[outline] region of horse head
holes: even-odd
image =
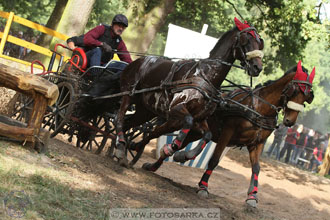
[[[262,61],[263,53],[261,50],[263,49],[264,45],[263,39],[259,35],[254,27],[250,25],[244,20],[244,24],[235,17],[235,22],[236,26],[239,31],[237,32],[235,37],[236,41],[234,48],[234,58],[240,60],[242,65],[246,68],[250,76],[258,76],[262,69]]]
[[[291,126],[295,123],[298,116],[299,112],[303,112],[304,108],[304,103],[305,101],[310,104],[313,100],[314,97],[312,88],[312,84],[315,74],[315,66],[313,69],[310,75],[309,75],[307,70],[301,66],[301,61],[298,61],[296,73],[292,80],[284,89],[281,96],[281,100],[282,106],[284,110],[284,116],[283,123],[287,126]]]

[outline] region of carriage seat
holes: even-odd
[[[85,70],[87,67],[87,57],[85,51],[81,48],[78,47],[74,49],[71,57],[70,62],[74,64],[82,70]]]
[[[78,69],[80,73],[79,75],[82,75],[84,79],[85,78],[89,80],[94,81],[105,74],[116,74],[121,72],[128,64],[127,62],[115,60],[111,60],[106,64],[102,66],[96,66],[88,67],[88,63],[87,58],[85,51],[81,48],[78,47],[73,50],[73,52],[72,56],[70,60],[71,65],[73,65]]]

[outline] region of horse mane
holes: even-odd
[[[263,83],[261,83],[255,86],[257,87],[254,88],[257,88],[270,85],[271,84],[272,84],[281,79],[290,73],[298,71],[297,70],[297,66],[294,66],[292,67],[284,73],[284,74],[281,78],[274,80],[269,80]],[[307,73],[308,75],[308,69],[306,69],[303,65],[302,68],[303,72]]]
[[[215,55],[216,51],[218,51],[219,47],[220,47],[223,40],[223,39],[227,38],[228,35],[232,33],[232,31],[237,30],[237,27],[236,26],[234,27],[230,30],[224,33],[217,42],[213,49],[210,51],[209,56],[210,57],[214,55]]]

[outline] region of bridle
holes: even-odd
[[[253,27],[249,27],[239,31],[236,35],[236,42],[234,45],[234,57],[237,58],[236,53],[237,49],[243,59],[240,64],[248,69],[250,68],[250,65],[248,61],[254,58],[258,58],[262,59],[262,58],[264,55],[262,51],[260,50],[255,50],[247,52],[245,52],[245,47],[244,47],[247,43],[246,41],[246,43],[242,45],[241,42],[241,35],[242,33],[246,33],[252,31],[254,31],[255,35],[255,38],[260,45],[261,43],[263,48],[263,41],[259,36],[257,33],[257,30]]]
[[[299,89],[299,84],[303,84],[307,87],[306,88],[304,91],[304,95],[309,97],[306,101],[309,103],[311,103],[313,99],[313,96],[312,85],[310,82],[306,81],[296,80],[292,80],[284,89],[281,95],[281,99],[283,100],[282,105],[283,110],[285,110],[287,108],[300,112],[303,112],[304,110],[304,105],[291,101],[289,101],[289,99],[296,95],[300,88]]]

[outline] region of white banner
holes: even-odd
[[[209,53],[217,43],[218,39],[187,29],[171,24],[169,24],[169,28],[167,38],[164,55],[171,58],[209,58]]]

